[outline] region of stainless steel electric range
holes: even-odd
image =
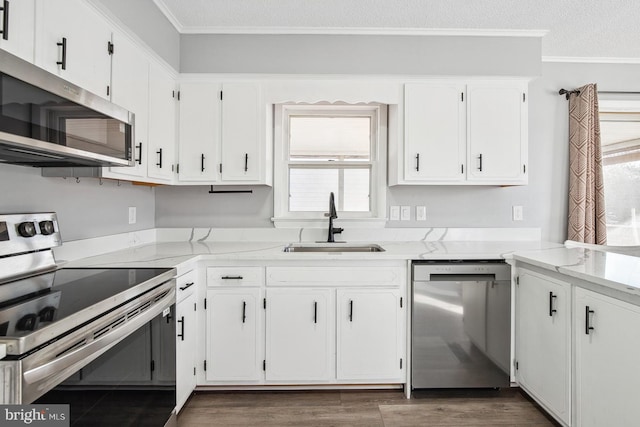
[[[161,426],[175,421],[173,410],[175,406],[175,323],[173,314],[175,303],[175,270],[156,268],[58,268],[52,249],[62,243],[55,213],[0,215],[0,344],[6,344],[6,356],[0,362],[0,374],[5,380],[0,392],[0,404],[56,403],[71,405],[71,425],[148,425]]]

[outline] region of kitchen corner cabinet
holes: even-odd
[[[3,9],[0,13],[0,48],[13,54],[29,62],[33,63],[34,59],[35,33],[35,0],[5,0],[0,5]]]
[[[261,85],[253,82],[195,82],[187,81],[180,85],[179,167],[178,172],[178,183],[196,183],[233,185],[264,184],[270,185],[271,181],[266,142],[266,107],[262,102]]]
[[[571,284],[522,268],[517,269],[516,299],[516,379],[520,386],[531,395],[547,410],[566,425],[571,425],[571,359]]]
[[[467,85],[467,124],[468,164],[467,180],[477,182],[508,184],[522,184],[526,182],[527,136],[527,113],[526,90],[521,83],[475,83]]]
[[[110,94],[111,74],[111,59],[109,46],[112,41],[112,30],[105,20],[84,0],[36,0],[36,21],[35,64],[40,67],[73,83],[95,94],[108,99]]]
[[[174,177],[176,138],[176,102],[177,92],[173,76],[161,66],[151,61],[149,69],[149,122],[147,158],[147,174],[150,178],[154,178],[161,182],[171,183]]]
[[[190,396],[196,385],[196,365],[197,359],[195,349],[198,341],[197,337],[200,332],[197,323],[197,295],[196,291],[197,271],[193,270],[181,276],[176,281],[177,290],[176,303],[176,312],[175,316],[176,322],[175,332],[176,346],[175,366],[176,372],[175,378],[176,384],[176,410],[178,413]]]
[[[640,417],[640,408],[637,397],[637,386],[640,382],[640,372],[637,368],[640,351],[640,341],[637,334],[640,329],[640,307],[581,288],[575,288],[575,366],[576,426],[601,426],[605,425],[626,426],[636,426]]]
[[[527,116],[527,82],[519,80],[495,80],[489,81],[440,80],[404,84],[404,131],[398,147],[390,151],[390,185],[527,185],[527,151],[528,143]]]
[[[456,182],[463,181],[465,177],[466,149],[466,128],[465,124],[466,110],[464,99],[465,85],[457,83],[405,84],[405,125],[404,180],[417,182],[426,181],[432,182],[445,181]]]

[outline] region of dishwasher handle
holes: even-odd
[[[496,281],[496,274],[457,274],[453,273],[451,274],[430,274],[426,280],[426,281],[439,282],[479,282]],[[423,279],[419,281],[425,281]]]

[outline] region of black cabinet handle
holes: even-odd
[[[201,154],[201,172],[204,172],[205,170],[205,155],[203,154]]]
[[[318,305],[317,301],[314,301],[314,323],[317,323],[317,303]]]
[[[248,153],[246,153],[245,156],[245,164],[244,171],[247,172],[248,170]]]
[[[553,292],[549,292],[549,316],[552,317],[553,317],[553,313],[557,312],[557,310],[553,308],[554,306],[553,302],[556,297],[557,299],[557,295],[554,295]]]
[[[353,320],[353,300],[350,300],[349,305],[350,305],[349,314],[349,321],[352,322]]]
[[[159,162],[155,164],[160,168],[162,168],[162,155],[163,149],[161,148],[155,153],[157,153],[159,157]]]
[[[2,5],[4,6],[0,7],[0,11],[3,11],[3,26],[1,31],[0,29],[0,34],[2,34],[2,39],[7,40],[8,40],[9,32],[9,2],[8,0],[4,0]]]
[[[66,70],[66,63],[67,45],[67,41],[66,37],[62,37],[62,42],[58,42],[57,45],[58,46],[62,48],[62,54],[61,61],[56,61],[57,65],[60,65],[62,70]]]
[[[416,154],[416,171],[419,171],[419,164],[420,154],[418,154],[420,153]]]
[[[590,331],[594,330],[594,327],[590,325],[590,314],[594,314],[594,310],[590,310],[590,307],[586,305],[585,310],[585,331],[586,335],[590,335]]]
[[[242,319],[242,323],[245,323],[246,319],[246,303],[244,300],[243,302]]]
[[[483,155],[481,154],[480,153],[478,157],[479,161],[479,166],[478,170],[481,171],[483,170]]]
[[[140,142],[137,146],[136,144],[136,148],[138,151],[138,158],[134,160],[140,165],[142,164],[142,142]]]
[[[242,280],[243,278],[243,276],[222,276],[221,279],[224,280]]]
[[[183,291],[190,287],[194,285],[194,282],[191,282],[186,284],[184,286],[179,288],[182,292]]]
[[[184,341],[184,316],[182,316],[181,319],[177,320],[177,322],[181,324],[181,333],[176,336],[182,339],[180,340],[183,341]]]

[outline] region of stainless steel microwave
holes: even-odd
[[[9,53],[0,49],[0,164],[4,163],[40,167],[99,166],[132,166],[132,143],[134,136],[134,114],[108,101]]]

